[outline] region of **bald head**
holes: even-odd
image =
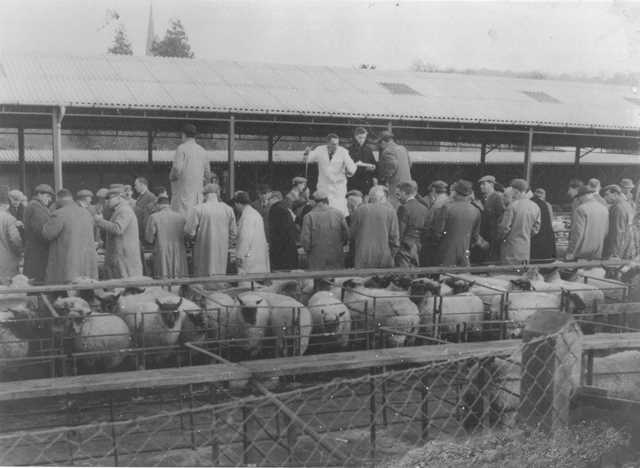
[[[382,186],[378,185],[371,188],[369,192],[369,201],[372,203],[381,203],[386,201],[387,197],[387,190]]]

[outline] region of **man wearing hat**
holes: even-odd
[[[24,194],[19,190],[12,190],[8,192],[9,202],[9,211],[14,217],[18,221],[23,222],[24,209],[25,207],[23,202],[26,198]]]
[[[505,210],[504,198],[500,193],[495,190],[496,178],[492,175],[485,175],[478,180],[480,191],[482,195],[483,208],[481,220],[480,236],[489,243],[488,260],[495,262],[499,261],[500,257],[500,240],[498,234],[498,226],[503,214]]]
[[[252,203],[252,207],[258,211],[261,215],[265,224],[266,229],[266,220],[270,206],[269,201],[269,197],[271,190],[270,186],[267,184],[258,184],[256,191],[257,198]]]
[[[298,233],[298,228],[294,220],[295,216],[292,210],[292,200],[288,196],[283,199],[280,199],[271,206],[268,212],[268,231],[270,264],[272,271],[283,270],[290,270],[298,268],[298,253],[297,249]]]
[[[452,187],[452,195],[450,201],[444,204],[435,214],[432,228],[437,245],[437,254],[438,264],[444,266],[470,266],[470,251],[472,246],[476,245],[479,239],[480,221],[480,212],[472,206],[470,200],[472,193],[472,184],[465,180],[459,180]]]
[[[94,218],[97,225],[108,234],[105,249],[105,270],[107,279],[115,279],[133,277],[138,277],[143,275],[142,261],[140,248],[138,222],[134,212],[130,205],[124,198],[124,189],[119,187],[109,189],[107,205],[113,213],[110,220],[106,220],[102,215],[96,214]]]
[[[610,185],[604,188],[604,197],[609,205],[609,230],[605,242],[603,250],[603,258],[607,259],[611,257],[630,260],[635,258],[638,253],[636,248],[634,218],[635,213],[630,205],[622,193],[621,187],[617,185]]]
[[[423,235],[428,214],[428,209],[416,200],[417,190],[417,183],[414,181],[401,182],[397,187],[401,204],[397,210],[399,230],[400,247],[396,255],[395,260],[396,266],[401,267],[419,266]]]
[[[59,208],[55,210],[43,228],[43,237],[50,242],[45,280],[47,284],[63,284],[70,283],[81,277],[98,279],[98,262],[93,231],[94,219],[87,209],[74,202],[71,192],[66,189],[61,189],[57,195],[57,201]]]
[[[301,244],[307,254],[308,266],[309,270],[327,270],[344,268],[344,246],[348,244],[349,236],[348,227],[342,213],[329,205],[327,194],[317,190],[313,196],[316,205],[304,218],[302,223]]]
[[[18,226],[16,218],[9,212],[7,200],[3,198],[0,202],[0,284],[7,284],[13,277],[19,273],[19,264],[23,248],[23,243],[22,238],[18,230]]]
[[[437,180],[429,185],[430,191],[428,195],[424,198],[425,204],[428,210],[423,233],[422,245],[420,263],[421,266],[437,266],[439,263],[439,256],[437,250],[439,239],[434,231],[434,222],[435,216],[445,203],[449,202],[448,185],[445,181]]]
[[[169,198],[162,196],[156,200],[157,210],[149,215],[145,228],[145,240],[153,249],[152,258],[153,278],[180,278],[188,276],[187,256],[184,239],[185,235],[184,230],[186,222],[184,215],[171,209]]]
[[[398,217],[395,211],[387,200],[387,192],[386,187],[379,185],[372,187],[369,193],[369,202],[359,206],[351,215],[350,235],[354,243],[354,268],[389,268],[394,266],[394,257],[399,245]]]
[[[217,184],[209,183],[202,189],[204,201],[195,206],[188,214],[184,228],[184,232],[186,236],[195,240],[193,251],[193,273],[195,277],[227,274],[229,250],[235,247],[237,235],[236,217],[232,208],[219,200],[220,188]]]
[[[541,215],[540,220],[540,228],[538,233],[532,236],[531,243],[531,254],[530,256],[532,261],[549,261],[556,258],[555,234],[552,227],[553,213],[552,208],[550,203],[546,202],[546,191],[542,188],[537,188],[530,200],[537,205],[540,210]]]
[[[507,264],[519,264],[529,262],[531,253],[531,237],[539,232],[540,228],[541,211],[537,205],[526,197],[528,183],[523,179],[513,179],[505,192],[505,198],[508,203],[501,221],[498,227],[498,234],[502,241],[500,255],[501,262]]]
[[[578,202],[572,218],[571,230],[569,236],[569,241],[566,256],[567,261],[578,260],[598,260],[602,258],[603,248],[609,227],[609,214],[608,209],[595,200],[594,195],[590,188],[586,185],[581,187],[577,190],[576,198]]]
[[[633,195],[633,190],[635,186],[632,180],[628,178],[622,178],[619,185],[621,189],[623,195],[635,210],[635,201]]]
[[[602,188],[599,179],[593,178],[588,180],[587,185],[593,194],[595,200],[597,201],[607,208],[609,207],[607,203],[604,199],[600,194]]]
[[[385,130],[380,135],[378,142],[380,153],[378,167],[378,177],[381,184],[386,184],[389,189],[389,201],[396,209],[400,203],[396,195],[396,188],[399,183],[412,180],[410,169],[411,165],[409,154],[405,147],[397,144],[394,140],[394,136],[391,131]]]
[[[290,209],[294,214],[297,222],[301,227],[302,220],[301,213],[305,206],[309,201],[309,191],[307,185],[307,179],[303,177],[293,177],[292,184],[292,188],[286,196],[290,203]]]
[[[339,137],[335,134],[329,134],[327,137],[327,144],[316,147],[312,152],[308,146],[304,153],[304,157],[305,163],[318,163],[318,176],[317,189],[327,193],[330,205],[331,206],[341,211],[345,217],[348,215],[345,196],[347,191],[347,178],[352,176],[356,172],[357,166],[355,162],[351,159],[347,150],[343,147],[339,146]]]
[[[197,132],[196,127],[192,124],[185,124],[182,130],[182,143],[177,148],[169,177],[171,182],[171,191],[172,195],[171,204],[173,210],[183,213],[187,217],[189,209],[202,202],[202,187],[209,182],[211,175],[209,161],[206,152],[203,147],[196,143],[195,139]]]
[[[377,183],[376,177],[375,179],[377,162],[374,155],[373,151],[367,141],[367,130],[362,127],[357,127],[354,132],[354,138],[352,144],[349,148],[349,154],[357,166],[356,172],[352,177],[348,179],[347,186],[347,190],[358,190],[363,193],[367,193],[373,185]]]
[[[270,270],[268,245],[266,239],[262,217],[250,204],[251,202],[248,193],[243,191],[237,191],[232,200],[234,204],[236,211],[240,213],[238,223],[238,235],[236,251],[236,263],[239,274],[254,273],[268,273]]]
[[[45,279],[45,275],[48,257],[49,242],[42,236],[42,229],[50,217],[50,212],[48,208],[53,199],[54,193],[52,187],[46,184],[40,184],[35,188],[33,198],[26,207],[24,213],[24,250],[25,248],[23,274],[36,283],[43,283]]]
[[[145,229],[148,218],[154,210],[157,198],[149,189],[149,185],[148,180],[144,177],[137,177],[134,182],[134,187],[135,191],[138,195],[135,201],[134,211],[137,217],[140,231],[140,238],[143,242],[145,235]]]

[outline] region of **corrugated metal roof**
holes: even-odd
[[[96,150],[72,149],[62,151],[62,159],[64,163],[79,164],[147,164],[147,150]],[[410,151],[412,161],[417,164],[450,164],[477,165],[480,161],[479,152],[475,151]],[[590,165],[640,165],[639,155],[592,152],[581,158],[581,164]],[[573,152],[563,151],[546,151],[532,153],[532,163],[542,165],[573,165],[574,157]],[[486,161],[488,165],[509,164],[523,164],[523,152],[507,151],[493,151],[487,157]],[[258,150],[235,150],[235,160],[240,163],[267,163],[267,152]],[[27,163],[52,163],[51,149],[27,149],[25,156]],[[298,151],[276,151],[274,155],[274,163],[302,163],[302,154]],[[175,152],[166,150],[154,150],[153,159],[156,163],[172,163]],[[18,163],[18,152],[14,149],[0,150],[0,163]],[[223,150],[206,151],[211,163],[227,163],[227,152]]]
[[[0,62],[0,105],[62,105],[82,107],[137,108],[202,111],[294,114],[404,120],[454,121],[488,123],[585,127],[640,130],[640,107],[635,103],[640,94],[630,87],[562,81],[521,79],[472,75],[352,69],[153,57],[111,55],[85,57],[32,55],[28,56],[5,56]],[[393,83],[402,88],[415,90],[420,95],[394,94],[379,83]],[[533,99],[529,96],[550,96],[559,102]]]

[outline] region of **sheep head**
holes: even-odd
[[[426,278],[419,278],[412,281],[409,289],[409,293],[411,297],[422,298],[428,294],[436,296],[440,295],[441,289],[441,285],[439,282]]]
[[[468,292],[476,283],[473,281],[469,281],[462,279],[448,277],[443,280],[444,284],[450,288],[453,295],[464,293]],[[439,293],[442,294],[442,288]]]
[[[160,315],[163,321],[168,328],[174,328],[179,319],[180,315],[180,305],[182,304],[183,298],[181,297],[166,297],[162,298],[156,298],[155,302],[158,306]]]
[[[121,289],[119,292],[113,291],[106,291],[100,288],[94,290],[94,294],[100,303],[101,309],[106,313],[116,313],[117,311],[118,301],[123,292]]]
[[[331,291],[331,290],[334,285],[332,281],[328,279],[324,278],[321,278],[316,281],[316,290],[319,291]]]
[[[386,275],[381,277],[377,275],[365,279],[363,286],[367,288],[378,289],[383,289],[388,287],[392,280],[392,275]]]
[[[14,288],[22,288],[29,287],[30,285],[30,281],[28,277],[24,275],[20,274],[18,274],[11,278],[9,287]]]
[[[398,288],[404,290],[409,290],[413,282],[412,278],[402,275],[403,276],[398,275],[394,275],[393,277],[392,275],[392,284]]]
[[[533,291],[534,289],[531,280],[527,278],[517,278],[519,279],[514,279],[510,280],[510,283],[517,288],[523,291]]]
[[[585,313],[587,306],[582,298],[579,294],[565,290],[563,293],[565,296],[567,301],[566,305],[568,313],[573,314]]]
[[[241,315],[242,319],[246,324],[255,326],[257,322],[257,317],[258,307],[265,306],[264,299],[256,295],[248,294],[243,297],[238,297],[237,299],[241,306]]]

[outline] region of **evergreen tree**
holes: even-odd
[[[120,25],[117,29],[115,34],[114,41],[113,45],[108,49],[108,53],[114,54],[127,55],[133,55],[133,52],[130,41],[128,40],[124,26]]]
[[[170,22],[170,28],[166,31],[165,36],[162,40],[158,41],[155,40],[151,49],[151,53],[155,56],[193,58],[194,55],[188,42],[188,38],[179,19],[172,19]]]

